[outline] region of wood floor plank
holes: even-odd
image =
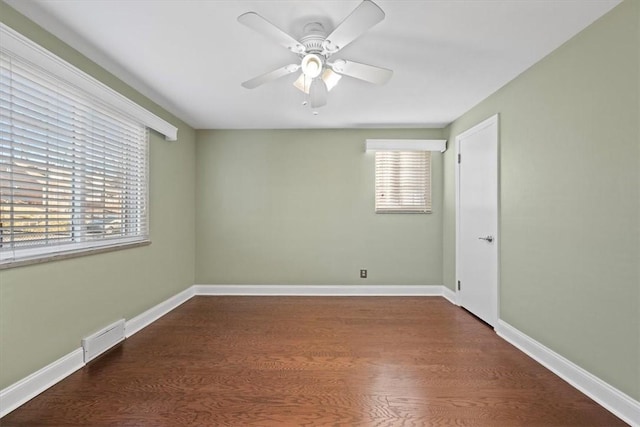
[[[124,342],[124,343],[0,420],[2,426],[397,426],[621,426],[626,424],[496,335],[494,331],[463,310],[438,297],[195,297]]]

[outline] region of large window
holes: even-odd
[[[145,124],[96,97],[53,75],[48,71],[6,50],[0,50],[0,266],[22,261],[148,241],[148,131]]]
[[[428,151],[376,151],[375,156],[375,213],[431,213],[431,176],[430,167],[432,154]]]

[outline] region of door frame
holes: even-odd
[[[460,164],[457,159],[460,154],[460,146],[461,140],[487,127],[495,124],[496,128],[496,149],[497,181],[495,190],[497,194],[496,219],[496,234],[495,239],[497,256],[496,259],[496,282],[491,291],[493,295],[495,303],[495,329],[500,318],[500,295],[501,249],[501,238],[500,240],[501,223],[500,219],[501,215],[500,184],[501,171],[500,160],[500,127],[499,114],[495,114],[457,135],[455,139],[455,210],[456,217],[455,222],[455,288],[457,305],[462,306],[462,300],[458,288],[458,282],[460,279],[460,174]]]

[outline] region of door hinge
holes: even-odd
[[[460,165],[461,162],[461,156],[460,152],[457,156],[457,160]]]
[[[457,289],[458,291],[461,290],[461,281],[457,281]]]

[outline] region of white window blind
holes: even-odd
[[[139,121],[119,112],[83,91],[51,75],[46,71],[3,50],[0,54],[0,265],[21,260],[108,246],[114,246],[148,240],[148,129]]]
[[[430,167],[432,154],[428,151],[375,151],[375,213],[431,213],[431,176]]]

